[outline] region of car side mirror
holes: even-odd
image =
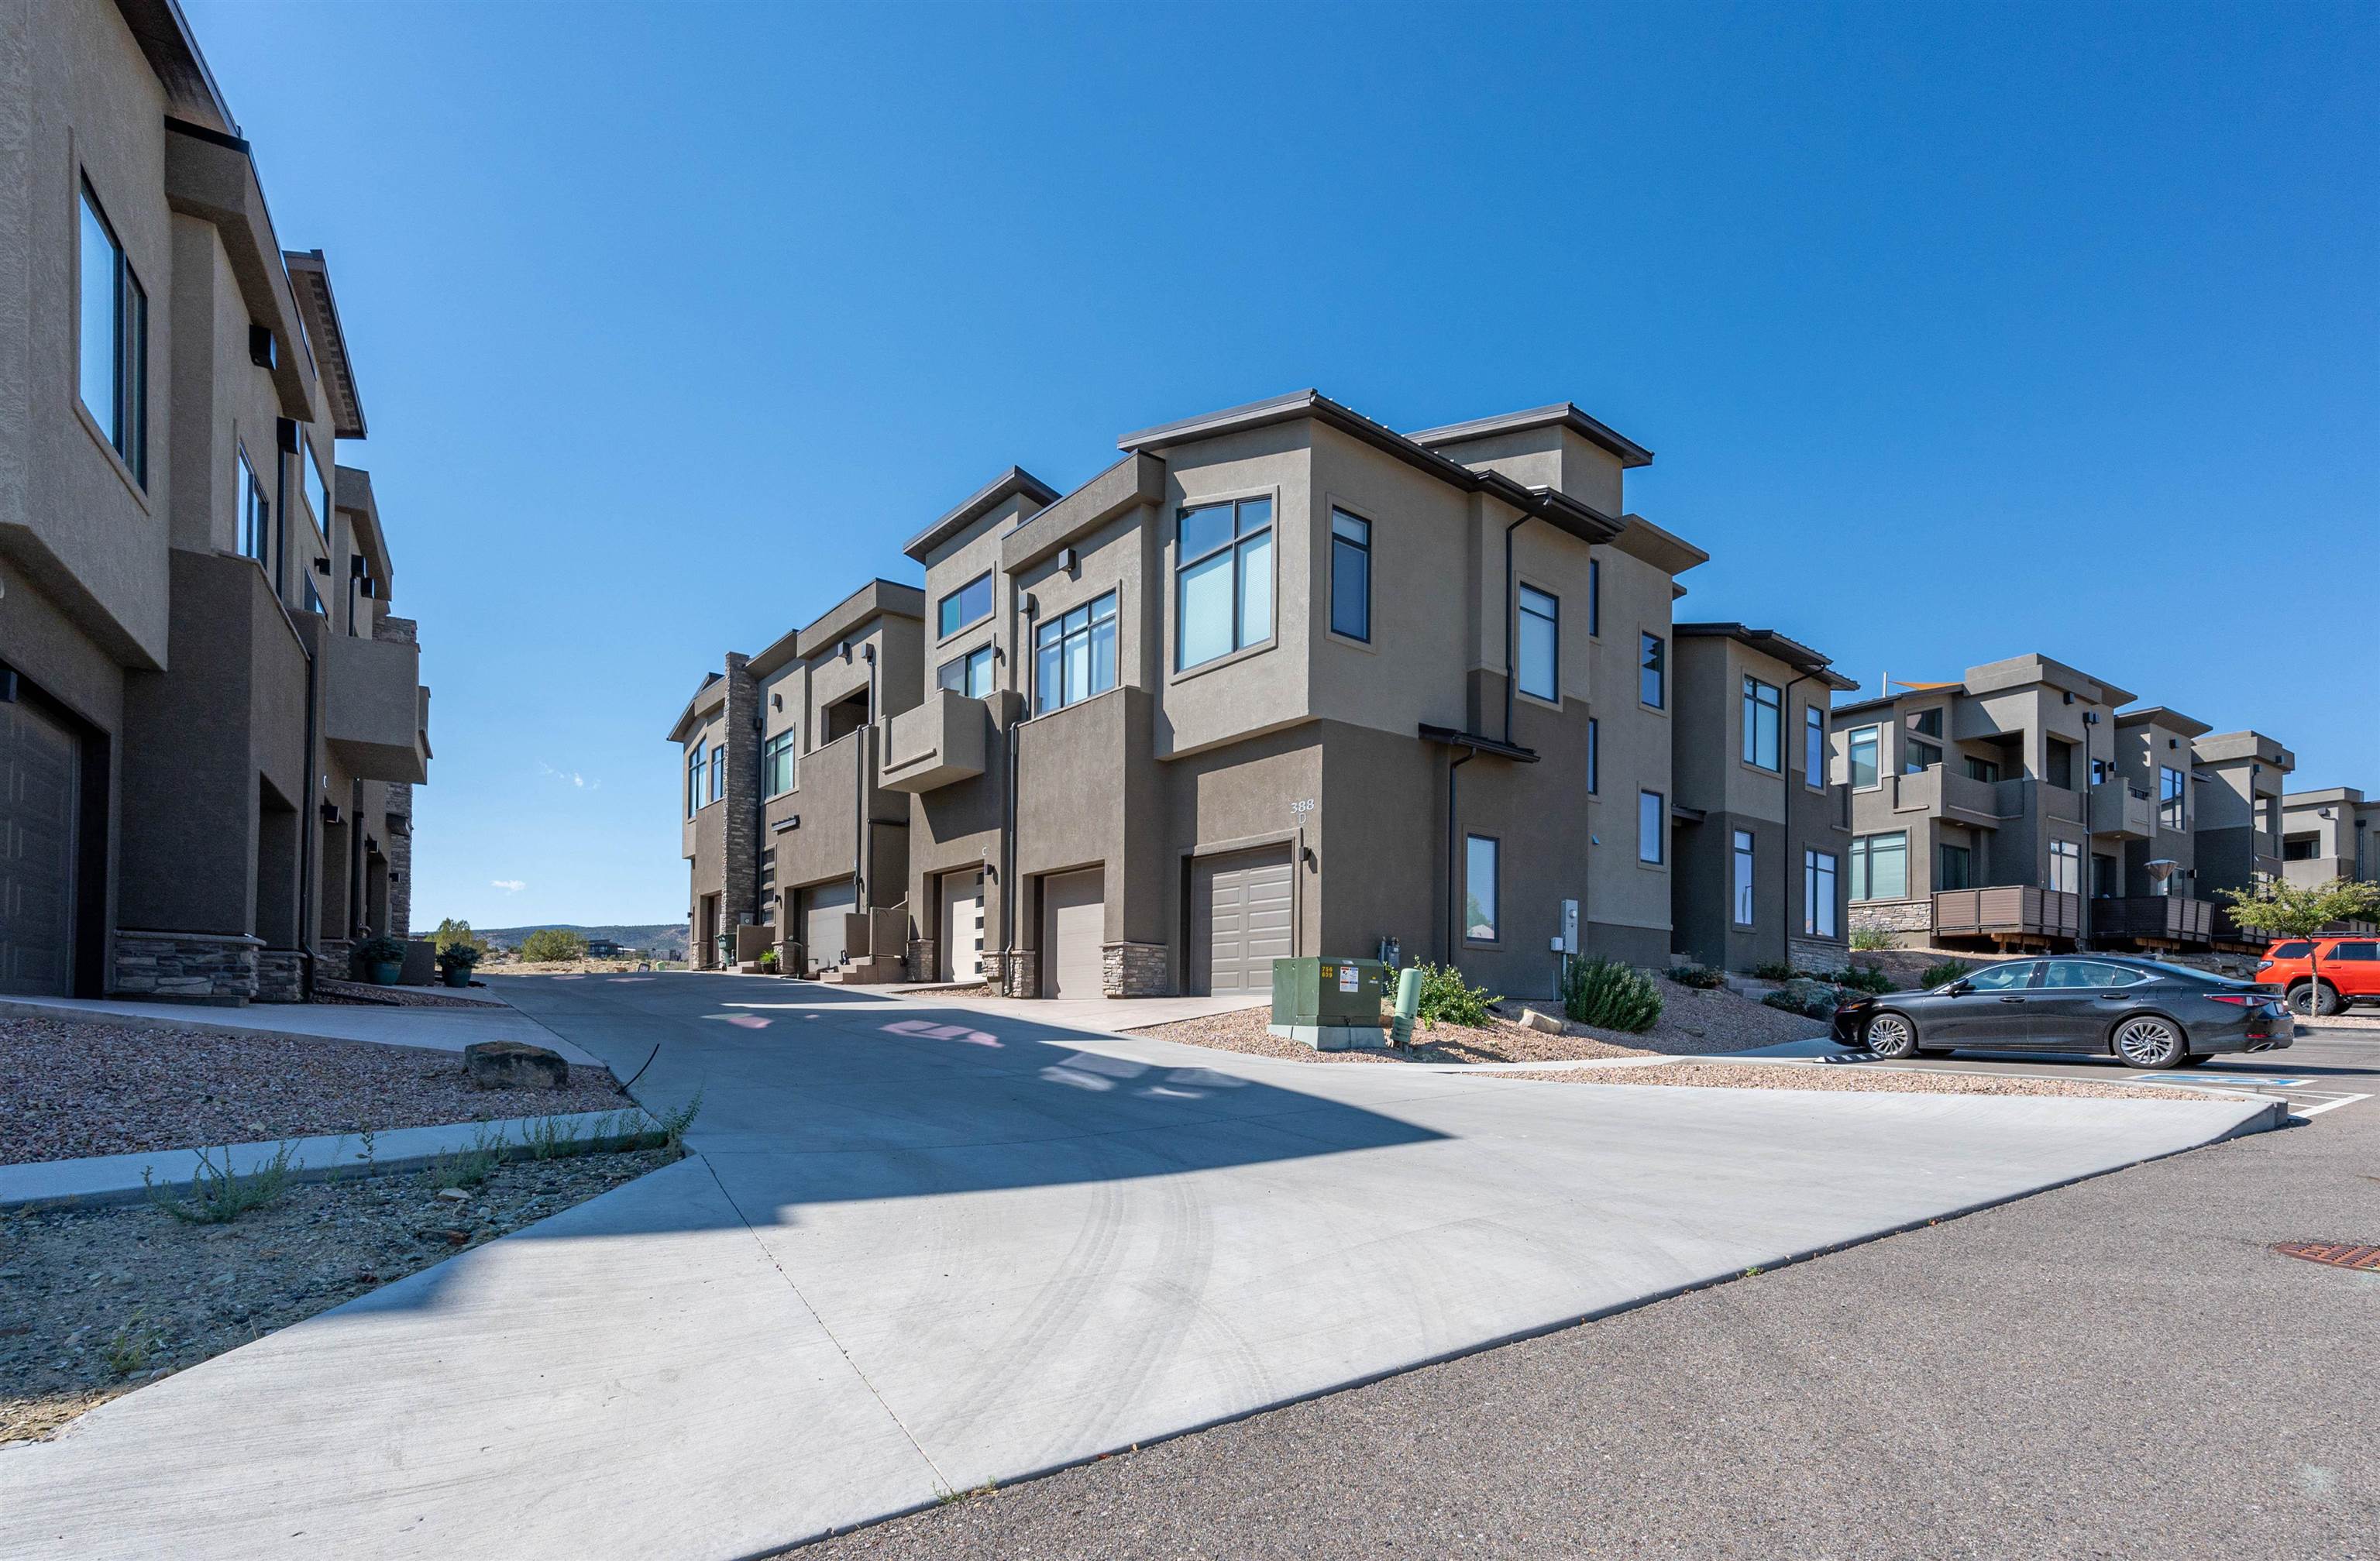
[[[1953,996],[1967,995],[1974,989],[1971,982],[1963,978],[1954,981],[1944,989],[1945,995]]]

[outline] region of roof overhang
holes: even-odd
[[[1623,469],[1650,465],[1654,453],[1620,434],[1572,404],[1563,403],[1422,430],[1409,435],[1414,442],[1434,449],[1451,444],[1469,442],[1503,434],[1556,426],[1570,430],[1618,458]]]
[[[1160,459],[1135,450],[1064,498],[1050,503],[1002,539],[1002,568],[1013,575],[1034,564],[1140,505],[1158,502],[1164,493],[1165,465]]]
[[[796,641],[796,654],[806,659],[833,647],[879,617],[901,617],[922,622],[925,610],[924,593],[919,588],[877,578],[868,582],[799,632]]]
[[[667,741],[682,745],[705,725],[713,711],[723,710],[726,696],[725,679],[723,672],[714,672],[707,675],[671,729]]]
[[[360,551],[370,574],[381,585],[379,599],[385,603],[393,598],[393,566],[379,517],[370,476],[366,470],[344,466],[334,466],[334,507],[348,516]],[[334,561],[334,571],[339,567],[338,560]]]
[[[2190,717],[2169,708],[2153,706],[2118,712],[2115,722],[2119,728],[2143,724],[2154,724],[2189,738],[2195,739],[2212,732],[2211,725]]]
[[[276,347],[272,375],[282,400],[282,414],[303,422],[315,417],[308,379],[296,353],[301,340],[298,309],[247,142],[198,124],[169,118],[165,122],[165,188],[171,210],[209,223],[217,229],[251,321],[272,331]]]
[[[911,539],[903,550],[905,555],[923,563],[928,554],[960,533],[986,513],[1014,496],[1022,495],[1037,506],[1048,505],[1059,498],[1059,491],[1018,466],[1014,465]]]
[[[1633,512],[1621,517],[1621,528],[1611,544],[1673,576],[1708,561],[1710,554]]]
[[[323,253],[317,249],[310,251],[285,251],[283,258],[291,288],[315,355],[317,369],[328,401],[334,434],[339,439],[358,440],[367,437],[366,425]]]
[[[116,8],[166,93],[169,109],[174,115],[235,138],[240,131],[208,67],[177,0],[116,0]]]
[[[1672,624],[1672,634],[1682,638],[1721,637],[1730,639],[1770,657],[1835,692],[1848,692],[1862,686],[1859,683],[1831,670],[1830,659],[1777,631],[1731,623],[1677,623]]]
[[[1423,741],[1524,763],[1538,763],[1540,756],[1535,750],[1486,735],[1423,722],[1417,730]]]

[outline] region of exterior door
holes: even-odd
[[[1922,1044],[1948,1048],[1969,1047],[2022,1047],[2028,1044],[2027,991],[2039,962],[2019,960],[1984,968],[1967,978],[1968,990],[1957,996],[1930,998],[1924,1003],[1920,1022]]]
[[[1090,998],[1103,995],[1104,871],[1097,868],[1043,877],[1041,894],[1040,986],[1044,998]]]
[[[2045,1049],[2078,1052],[2105,1052],[2107,1048],[2107,1032],[2114,1020],[2130,1007],[2128,988],[2143,980],[2138,971],[2079,958],[2046,961],[2041,985],[2025,995],[2030,1044]]]
[[[941,879],[941,918],[940,933],[943,978],[957,982],[978,979],[982,974],[982,941],[984,913],[984,874],[978,869],[944,875]]]
[[[1203,981],[1200,992],[1215,995],[1270,992],[1272,961],[1293,955],[1293,877],[1291,847],[1282,845],[1195,861],[1192,895],[1194,946],[1190,963],[1194,981]]]
[[[0,993],[70,996],[73,974],[74,887],[78,874],[77,807],[79,792],[79,744],[72,733],[18,702],[0,706]]]
[[[800,893],[805,956],[808,968],[814,974],[844,962],[846,938],[844,917],[856,909],[856,889],[851,879],[804,889]]]

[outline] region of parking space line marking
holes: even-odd
[[[2300,1109],[2292,1107],[2291,1115],[2301,1118],[2310,1118],[2341,1107],[2372,1098],[2371,1095],[2367,1093],[2351,1095],[2328,1101],[2323,1104]]]

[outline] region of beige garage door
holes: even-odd
[[[18,702],[0,706],[0,992],[39,995],[68,995],[72,978],[72,928],[77,856],[75,821],[79,791],[79,744],[71,733]]]
[[[1193,970],[1203,974],[1208,995],[1270,992],[1272,960],[1292,956],[1294,950],[1291,853],[1286,844],[1195,861],[1192,900],[1195,933],[1200,934],[1200,947],[1193,951]]]
[[[808,965],[813,974],[843,962],[846,939],[844,916],[856,909],[856,889],[849,880],[801,889],[799,898],[802,908],[801,920]]]
[[[967,981],[980,976],[984,912],[984,876],[980,868],[944,875],[941,879],[941,938],[944,978],[955,981]]]
[[[1102,996],[1102,946],[1104,939],[1104,870],[1097,868],[1043,877],[1040,955],[1042,996],[1052,998],[1087,998]]]

